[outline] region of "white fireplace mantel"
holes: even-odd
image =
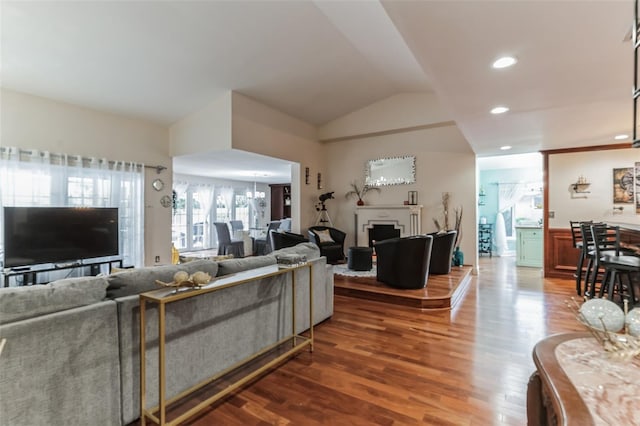
[[[368,235],[368,230],[377,224],[389,224],[400,230],[400,236],[403,237],[421,234],[421,219],[422,205],[374,205],[370,206],[361,206],[356,208],[355,213],[356,235],[356,246],[366,246],[369,244]]]

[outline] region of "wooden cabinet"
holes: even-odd
[[[541,228],[536,228],[516,227],[516,264],[519,266],[542,267],[543,263],[543,232]]]
[[[291,188],[290,184],[270,184],[271,192],[271,220],[279,220],[291,217]]]

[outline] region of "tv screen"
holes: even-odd
[[[118,255],[118,208],[34,207],[4,207],[4,266],[8,268],[47,263],[73,262],[83,259]]]

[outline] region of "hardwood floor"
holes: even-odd
[[[189,425],[495,425],[526,425],[526,385],[534,367],[531,355],[534,344],[544,337],[555,333],[584,330],[564,305],[564,301],[575,293],[573,280],[543,279],[539,269],[514,267],[514,257],[480,258],[480,274],[473,277],[465,295],[452,310],[423,311],[374,301],[335,296],[335,315],[315,329],[315,352],[301,354],[190,421]]]

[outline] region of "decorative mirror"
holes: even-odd
[[[164,187],[164,182],[160,179],[155,179],[152,183],[152,187],[157,191],[161,191]]]
[[[163,207],[167,208],[172,206],[173,205],[171,196],[165,195],[160,199],[160,203]]]
[[[415,156],[383,158],[373,160],[366,161],[366,171],[365,184],[371,186],[380,186],[406,184],[415,183]]]

